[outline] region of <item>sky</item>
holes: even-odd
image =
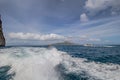
[[[69,41],[80,44],[85,44],[89,43],[96,44],[120,44],[120,0],[0,0],[0,13],[2,16],[3,25],[3,29],[6,40],[7,45],[34,45],[49,44],[58,42]]]

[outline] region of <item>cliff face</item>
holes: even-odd
[[[4,47],[5,45],[5,40],[2,29],[2,24],[1,15],[0,17],[0,46]]]

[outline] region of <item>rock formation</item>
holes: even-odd
[[[2,29],[2,25],[1,14],[0,16],[0,47],[4,47],[5,45],[5,40]]]

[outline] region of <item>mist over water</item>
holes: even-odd
[[[65,48],[61,51],[59,46],[59,50],[57,46],[57,48],[52,47],[52,48],[34,47],[9,47],[11,48],[6,48],[0,49],[0,80],[39,80],[119,80],[120,78],[120,64],[98,62],[93,60],[94,61],[92,61],[86,57],[72,57],[70,53],[66,51],[65,53]],[[73,49],[70,50],[70,52],[72,52],[71,50],[75,50]],[[74,55],[73,53],[72,55]],[[86,55],[88,55],[87,53]]]

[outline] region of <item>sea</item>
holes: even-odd
[[[71,45],[56,45],[54,46],[9,46],[2,48],[0,48],[0,80],[120,80],[120,46],[118,45],[106,46],[108,45],[96,46],[91,46]]]

